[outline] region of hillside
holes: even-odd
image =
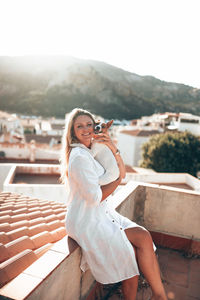
[[[0,57],[0,110],[32,115],[64,117],[65,113],[78,106],[88,109],[93,112],[106,118],[131,119],[137,118],[143,115],[149,115],[155,112],[162,112],[166,111],[179,112],[189,112],[200,115],[200,90],[186,85],[162,81],[150,76],[140,76],[136,74],[128,72],[102,62],[87,60],[83,60],[64,56],[44,57],[28,57]]]

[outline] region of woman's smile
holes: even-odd
[[[77,117],[74,123],[74,131],[75,135],[79,142],[83,144],[87,147],[90,147],[91,143],[91,139],[93,138],[94,132],[94,125],[93,121],[89,116],[85,115],[81,115]]]

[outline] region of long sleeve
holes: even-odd
[[[74,157],[73,158],[70,164],[69,169],[69,174],[70,180],[71,180],[76,184],[76,188],[81,196],[87,203],[87,204],[91,206],[99,204],[102,198],[102,192],[99,183],[99,179],[97,174],[95,170],[94,164],[92,160],[92,156],[91,158],[83,154],[79,154]]]

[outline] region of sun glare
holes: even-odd
[[[59,54],[103,61],[142,75],[153,75],[168,80],[180,82],[189,81],[188,72],[191,72],[190,79],[195,71],[200,78],[200,62],[199,58],[200,46],[198,42],[198,32],[200,20],[198,14],[200,5],[198,0],[170,0],[166,1],[154,0],[142,0],[138,1],[132,0],[100,0],[55,0],[17,0],[0,0],[0,32],[1,40],[0,55],[55,55]],[[184,75],[181,68],[184,64],[187,69]]]

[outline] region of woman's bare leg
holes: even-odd
[[[137,275],[133,277],[132,277],[129,279],[122,281],[122,289],[123,295],[125,300],[135,300],[137,292],[138,282],[138,278],[139,276]]]
[[[149,232],[142,228],[138,227],[134,228],[129,228],[125,230],[125,232],[129,240],[137,249],[137,258],[139,266],[141,270],[151,287],[153,293],[152,300],[167,300],[167,297],[161,280],[159,267],[155,253],[153,248],[153,244],[151,236]]]

